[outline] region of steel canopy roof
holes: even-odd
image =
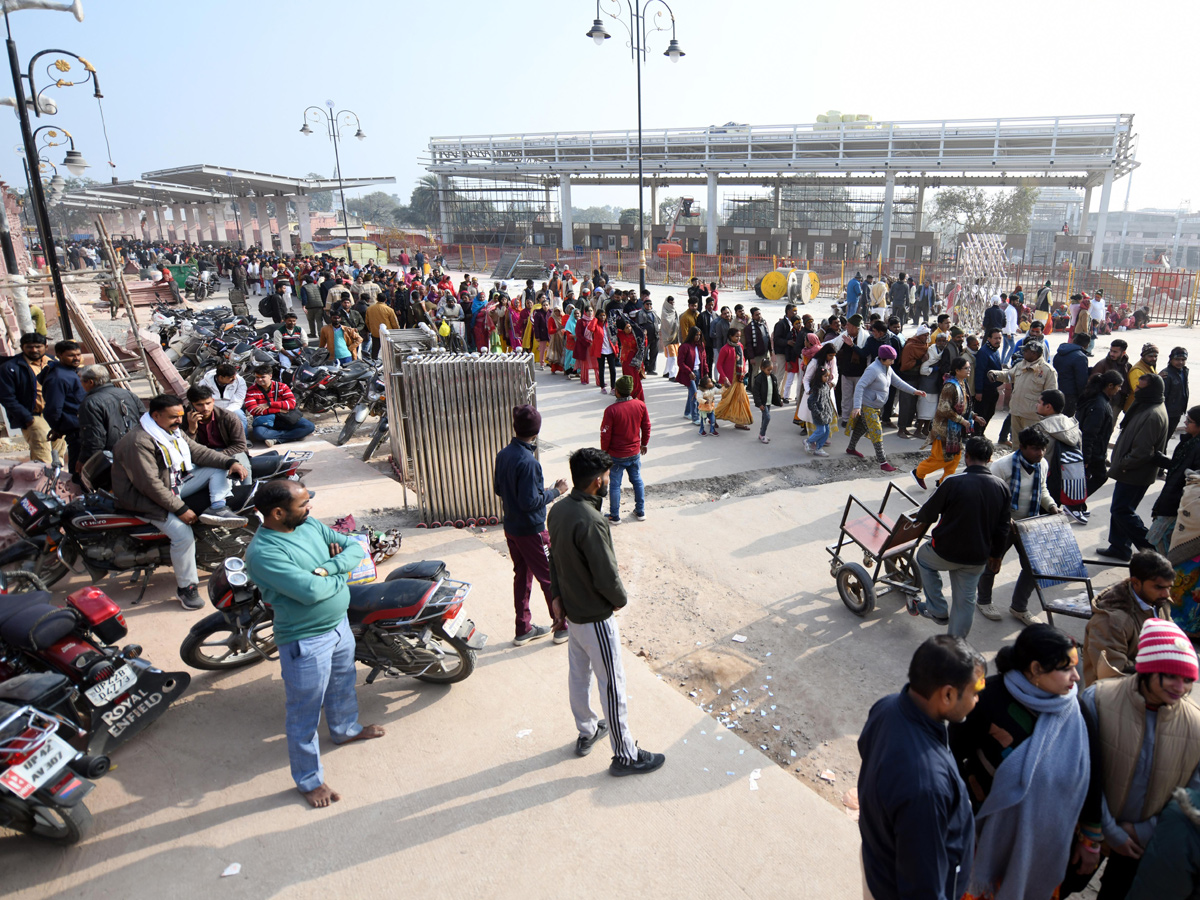
[[[184,186],[209,192],[214,190],[223,198],[256,196],[271,197],[306,195],[315,192],[335,189],[339,186],[336,179],[307,179],[206,164],[201,164],[144,172],[142,178],[157,185]],[[342,183],[346,189],[350,189],[395,183],[395,178],[390,176],[343,178]]]

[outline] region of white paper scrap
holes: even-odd
[[[532,734],[532,729],[524,729],[517,732],[516,736],[518,739],[526,737]]]
[[[740,634],[736,634],[732,636],[731,640],[735,642],[743,643],[747,641],[747,636]]]
[[[238,875],[241,870],[241,864],[235,862],[226,867],[220,877],[229,877]]]

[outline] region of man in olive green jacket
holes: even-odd
[[[611,457],[600,449],[585,448],[575,452],[570,459],[573,489],[566,498],[553,506],[546,519],[550,540],[550,587],[554,620],[569,619],[573,626],[568,629],[569,695],[579,734],[575,754],[585,757],[600,738],[609,733],[613,751],[610,773],[617,776],[652,772],[662,766],[666,756],[638,748],[630,733],[627,722],[625,680],[620,650],[620,634],[612,613],[627,605],[627,595],[618,571],[609,523],[601,513],[603,499],[608,493]],[[599,720],[590,707],[589,696],[593,671],[596,676],[608,721]]]

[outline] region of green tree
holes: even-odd
[[[621,211],[618,218],[618,224],[623,225],[637,225],[639,222],[639,212],[637,208],[626,208]],[[643,217],[648,225],[649,223],[649,217]]]
[[[991,193],[980,188],[945,188],[938,191],[934,198],[931,222],[946,231],[961,233],[1018,234],[1028,231],[1033,207],[1040,191],[1034,186],[1021,186],[1011,190]]]
[[[332,191],[319,191],[309,194],[311,211],[328,212],[333,211],[334,201],[334,196]],[[318,181],[325,180],[323,176],[315,172],[311,172],[306,176],[306,180],[314,180]]]
[[[347,209],[349,213],[374,224],[386,221],[393,221],[393,211],[401,205],[397,197],[388,194],[382,191],[375,191],[359,197],[349,198],[347,202]]]
[[[620,210],[611,206],[591,206],[586,208],[572,208],[572,217],[574,222],[582,224],[596,223],[601,224],[617,224]]]
[[[439,220],[439,192],[438,179],[436,175],[427,175],[419,179],[411,194],[409,205],[410,213],[410,219],[413,224],[423,227],[427,227],[436,224]]]

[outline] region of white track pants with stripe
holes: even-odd
[[[629,730],[627,717],[625,677],[621,657],[619,630],[614,616],[599,622],[583,624],[570,623],[568,632],[569,690],[571,707],[580,735],[587,737],[594,735],[598,726],[598,718],[590,706],[590,688],[593,671],[598,681],[600,694],[609,729],[609,734],[614,756],[624,762],[634,762],[637,757],[637,748]]]

